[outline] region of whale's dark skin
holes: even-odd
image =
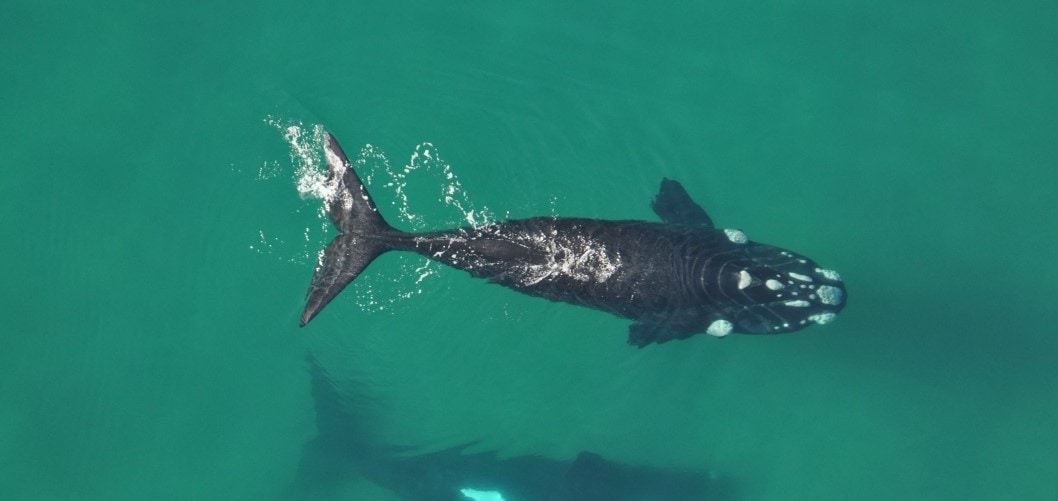
[[[629,221],[542,217],[418,234],[404,233],[387,225],[335,139],[329,134],[326,147],[330,178],[336,185],[336,195],[326,202],[329,216],[341,232],[325,250],[311,285],[301,322],[304,326],[378,255],[391,250],[413,252],[528,295],[594,308],[633,320],[628,342],[639,347],[704,333],[722,337],[732,332],[758,334],[793,332],[809,325],[827,323],[845,306],[846,288],[837,273],[820,267],[811,259],[786,250],[748,240],[741,231],[716,229],[706,212],[692,200],[679,183],[665,178],[652,206],[663,222]]]

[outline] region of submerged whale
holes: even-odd
[[[845,305],[847,294],[840,275],[797,253],[751,241],[740,230],[716,228],[706,213],[677,181],[664,179],[651,207],[663,222],[542,217],[422,233],[404,233],[387,224],[335,138],[328,133],[325,148],[329,181],[336,191],[325,200],[326,211],[339,233],[323,251],[309,288],[300,326],[306,325],[378,256],[387,251],[410,251],[525,294],[602,310],[632,320],[627,342],[639,347],[704,333],[721,338],[731,333],[764,334],[784,333],[832,321]]]
[[[619,462],[586,450],[567,460],[536,455],[501,457],[495,452],[471,452],[468,447],[480,448],[481,443],[469,442],[434,452],[416,453],[415,448],[384,443],[377,429],[388,416],[380,412],[379,399],[369,396],[370,387],[355,378],[336,379],[311,355],[309,365],[312,398],[315,404],[316,436],[305,444],[296,477],[280,499],[303,500],[350,499],[345,488],[359,477],[391,492],[403,501],[635,501],[652,500],[675,501],[730,500],[739,498],[740,485],[733,477],[711,469],[677,469]]]

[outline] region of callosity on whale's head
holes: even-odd
[[[692,294],[700,303],[691,307],[695,312],[686,316],[694,319],[694,325],[681,325],[680,329],[689,329],[719,337],[734,333],[763,334],[792,332],[808,326],[829,323],[843,308],[847,299],[845,285],[837,272],[820,266],[807,257],[773,246],[753,242],[741,230],[716,228],[711,219],[678,182],[664,178],[652,207],[663,221],[699,228],[710,237],[699,249],[688,250],[688,255],[698,255],[691,267],[694,285]],[[641,346],[647,342],[662,342],[656,337],[646,337],[643,341],[632,335],[632,342]]]
[[[731,330],[742,333],[761,334],[790,332],[812,325],[829,323],[842,310],[846,301],[846,290],[840,275],[835,271],[821,267],[807,257],[768,245],[746,242],[736,258],[724,263],[720,268],[716,281],[724,298],[718,312],[720,318],[731,325]]]
[[[780,248],[751,241],[741,230],[716,228],[711,219],[678,182],[663,178],[659,192],[652,204],[652,208],[664,222],[697,229],[704,240],[684,250],[685,255],[695,257],[687,261],[689,276],[684,278],[688,287],[684,310],[658,322],[663,327],[676,326],[674,338],[685,337],[679,333],[702,332],[719,338],[732,333],[767,334],[791,332],[813,325],[830,323],[843,308],[847,300],[845,285],[837,272],[820,266],[807,257]],[[651,342],[664,342],[667,338],[657,333],[660,329],[640,321],[631,328],[630,343],[641,346]]]

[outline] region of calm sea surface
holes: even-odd
[[[306,360],[311,356],[334,377],[372,423],[371,440],[423,454],[473,442],[473,450],[566,460],[585,450],[628,464],[709,470],[743,500],[1058,499],[1058,210],[1058,68],[1055,2],[682,2],[668,7],[640,2],[375,2],[81,3],[13,0],[0,18],[0,136],[4,145],[0,190],[0,497],[13,500],[272,499],[291,490],[305,445],[318,431]],[[367,176],[383,214],[408,230],[543,215],[655,220],[648,205],[662,177],[678,178],[721,227],[741,228],[754,240],[791,248],[843,273],[850,303],[834,323],[784,336],[699,337],[638,350],[625,344],[628,322],[602,313],[523,296],[411,256],[385,255],[307,328],[296,326],[318,251],[332,234],[313,192],[321,126],[336,135]],[[336,499],[397,500],[387,487],[351,469]]]

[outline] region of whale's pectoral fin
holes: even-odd
[[[710,218],[702,208],[694,202],[679,182],[667,178],[663,178],[659,192],[651,204],[652,208],[664,222],[673,223],[701,225],[712,228],[713,224]]]
[[[661,328],[657,324],[649,322],[640,321],[636,320],[629,328],[628,344],[641,348],[644,347],[652,342],[656,331]]]
[[[628,343],[637,347],[642,348],[649,344],[654,343],[660,344],[671,340],[689,337],[692,333],[676,329],[669,325],[665,318],[660,316],[650,316],[652,317],[641,318],[635,321],[629,328]]]

